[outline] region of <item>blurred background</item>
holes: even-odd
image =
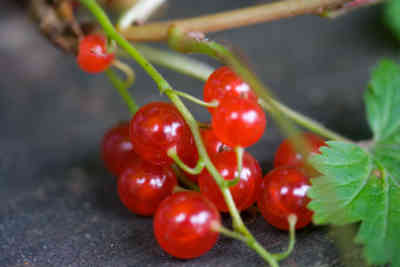
[[[153,237],[151,219],[133,215],[119,202],[116,190],[116,181],[104,168],[99,155],[99,143],[105,131],[119,121],[129,119],[129,111],[104,75],[89,75],[78,69],[74,57],[54,47],[40,32],[23,7],[14,1],[0,1],[0,120],[1,124],[0,139],[0,266],[244,266],[263,266],[262,260],[244,245],[237,241],[222,237],[215,248],[202,257],[189,261],[176,260],[163,253]],[[285,104],[320,121],[328,127],[358,141],[370,137],[365,119],[362,95],[368,81],[371,68],[383,57],[396,58],[398,51],[396,43],[382,23],[382,11],[380,5],[360,10],[332,21],[315,16],[303,16],[209,35],[213,39],[231,44],[245,55],[258,75]],[[343,266],[343,256],[338,253],[327,228],[311,226],[299,232],[295,252],[281,266]],[[251,0],[218,0],[186,1],[170,0],[157,19],[188,17],[243,7],[264,2]],[[287,234],[274,229],[259,216],[255,221],[248,217],[249,228],[266,248],[273,251],[284,249],[287,244]],[[271,120],[263,140],[248,150],[260,161],[265,173],[272,165],[273,154],[283,137]],[[131,91],[140,105],[155,100],[166,100],[158,92],[154,83],[137,65],[133,64],[138,78]],[[201,96],[203,83],[163,68],[159,68],[175,88]],[[207,111],[197,106],[188,103],[195,116],[203,121],[209,120]],[[196,57],[217,67],[216,63],[204,57]]]

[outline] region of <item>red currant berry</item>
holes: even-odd
[[[296,229],[300,229],[311,223],[313,212],[307,209],[307,205],[310,200],[306,195],[307,191],[310,186],[309,179],[305,176],[301,170],[290,166],[284,166],[271,171],[265,176],[261,186],[261,191],[258,200],[258,207],[266,221],[275,227],[282,230],[289,230],[288,216],[292,214],[297,216]]]
[[[277,167],[286,165],[290,165],[302,168],[306,171],[306,174],[313,175],[317,172],[305,161],[308,160],[304,158],[304,152],[303,154],[296,150],[291,140],[286,138],[279,146],[275,155],[274,162],[274,167]],[[319,136],[312,133],[303,133],[301,136],[305,142],[306,148],[310,150],[305,153],[305,155],[309,155],[311,153],[321,153],[319,150],[321,146],[326,146],[325,141]]]
[[[215,100],[220,101],[227,95],[239,97],[248,99],[255,102],[257,101],[257,97],[251,89],[248,84],[244,82],[241,78],[228,67],[227,66],[223,66],[214,71],[209,77],[205,84],[203,93],[204,95],[204,101],[209,102]],[[214,112],[215,108],[209,108],[210,113]]]
[[[220,152],[228,150],[232,150],[230,147],[224,144],[219,140],[217,138],[213,132],[211,128],[201,128],[200,131],[203,142],[209,156],[212,157],[216,154]],[[192,150],[193,152],[189,154],[187,158],[182,160],[184,163],[190,167],[195,167],[198,161],[198,154],[197,149],[194,142],[194,139],[192,138],[193,143]],[[191,180],[196,183],[197,183],[198,179],[198,175],[193,175],[186,173],[186,176]]]
[[[200,131],[202,138],[204,144],[208,154],[212,157],[214,155],[220,152],[222,152],[227,150],[231,150],[233,149],[226,145],[217,138],[212,128],[209,128],[205,129],[201,129]]]
[[[109,130],[104,136],[101,145],[101,152],[102,158],[108,170],[115,176],[119,176],[125,168],[127,164],[136,160],[140,157],[134,152],[132,144],[129,137],[129,123],[124,122]]]
[[[239,182],[230,188],[231,193],[238,210],[244,210],[251,206],[256,201],[256,197],[259,192],[260,185],[262,180],[262,173],[258,163],[249,153],[244,152],[243,159],[243,164]],[[206,169],[199,176],[198,183],[199,181],[200,192],[213,202],[219,210],[225,212],[229,210],[225,202],[223,196],[219,188],[214,179]],[[225,151],[219,153],[212,159],[215,166],[218,171],[225,180],[233,180],[238,176],[236,152],[232,151]]]
[[[173,163],[173,161],[167,154],[168,149],[176,146],[177,152],[181,159],[187,158],[187,153],[192,153],[191,134],[190,130],[181,116],[179,112],[172,104],[161,102],[152,102],[140,108],[133,117],[130,123],[130,135],[134,150],[142,158],[154,164],[160,165]]]
[[[80,41],[79,45],[77,61],[81,69],[89,73],[97,73],[102,72],[108,68],[114,59],[114,54],[107,53],[106,44],[106,40],[103,36],[96,34],[92,34],[94,35],[89,35],[85,37]]]
[[[155,236],[160,246],[168,253],[176,258],[185,259],[195,258],[200,256],[210,250],[214,245],[218,239],[219,233],[212,230],[214,224],[219,225],[221,222],[220,214],[212,203],[199,193],[193,192],[180,192],[170,196],[161,202],[155,214],[153,225]]]
[[[229,146],[234,147],[238,146],[247,147],[257,142],[262,136],[266,126],[266,119],[264,113],[258,104],[243,98],[229,97],[225,97],[220,103],[214,112],[212,119],[212,127],[217,138]]]
[[[125,206],[131,211],[136,214],[147,216],[154,214],[160,202],[172,193],[174,188],[177,184],[177,180],[170,166],[159,166],[151,164],[142,160],[139,160],[129,165],[124,171],[118,180],[118,191],[120,199]]]
[[[194,168],[197,164],[199,157],[197,149],[193,136],[192,136],[190,140],[190,142],[186,149],[187,150],[185,154],[181,160],[188,166],[192,168]],[[193,175],[188,173],[184,171],[185,175],[192,181],[196,183],[197,183],[197,179],[198,175]]]

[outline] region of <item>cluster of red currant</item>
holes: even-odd
[[[188,177],[199,186],[200,192],[189,191],[177,192],[177,177],[171,165],[179,161],[190,169],[198,164],[199,155],[190,129],[176,107],[171,104],[162,102],[154,102],[141,107],[135,114],[129,123],[123,123],[111,129],[104,137],[102,144],[102,157],[107,167],[118,179],[118,193],[123,204],[133,213],[146,216],[154,215],[154,231],[157,241],[164,250],[175,257],[186,259],[200,256],[213,247],[218,237],[216,229],[221,223],[220,212],[228,212],[228,207],[214,178],[205,167],[198,174],[188,172]],[[288,216],[293,215],[297,217],[296,229],[302,228],[311,222],[312,212],[307,209],[308,200],[306,193],[309,186],[309,177],[316,173],[306,162],[307,153],[298,153],[290,138],[285,140],[279,147],[275,157],[274,169],[263,178],[260,166],[250,153],[244,152],[239,158],[237,150],[253,145],[260,139],[266,126],[265,114],[257,103],[257,97],[248,85],[228,67],[221,67],[211,74],[204,87],[204,102],[215,103],[208,108],[212,116],[211,125],[201,129],[201,137],[208,154],[216,169],[225,181],[237,180],[229,189],[238,211],[244,211],[257,202],[258,207],[266,221],[282,230],[289,230]],[[81,42],[78,61],[83,69],[90,72],[102,71],[108,67],[114,56],[106,53],[104,37],[88,37]],[[301,137],[311,153],[319,153],[319,148],[325,144],[321,138],[306,132]]]

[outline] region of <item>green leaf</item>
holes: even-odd
[[[400,40],[400,0],[391,0],[386,3],[385,10],[385,21],[387,25],[392,31],[396,37]]]
[[[400,66],[389,60],[382,60],[374,70],[372,74],[372,79],[365,94],[365,98],[368,120],[374,135],[374,139],[376,142],[387,143],[396,143],[400,144]],[[400,9],[398,16],[400,20]]]
[[[392,261],[392,267],[400,267],[400,210],[400,188],[398,180],[400,173],[400,147],[396,147],[388,154],[384,153],[388,147],[376,147],[376,151],[370,154],[354,144],[339,142],[327,142],[328,146],[321,149],[322,154],[313,156],[310,161],[317,170],[322,173],[321,177],[312,179],[312,186],[307,194],[312,200],[309,205],[310,209],[314,211],[314,222],[318,224],[325,224],[329,223],[339,225],[361,222],[355,241],[364,245],[364,254],[369,262],[375,264],[384,264]]]
[[[313,200],[308,207],[316,211],[314,218],[314,222],[318,224],[325,223],[331,223],[339,225],[351,223],[361,220],[360,214],[364,214],[365,204],[365,200],[360,197],[366,185],[369,181],[369,178],[373,165],[372,161],[368,155],[357,146],[338,142],[328,142],[329,147],[321,147],[322,154],[311,158],[311,164],[324,176],[312,180],[312,187],[308,194]],[[318,208],[323,208],[320,212]]]

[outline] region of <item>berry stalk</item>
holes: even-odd
[[[207,64],[189,57],[183,55],[169,50],[164,50],[156,48],[141,44],[136,44],[136,47],[142,54],[144,56],[153,63],[173,70],[180,73],[187,75],[200,80],[206,81],[209,76],[214,70],[214,68]]]
[[[192,190],[198,192],[200,191],[198,185],[190,180],[191,179],[188,179],[184,173],[182,173],[181,169],[179,169],[177,165],[173,164],[172,163],[171,167],[173,170],[179,181],[183,183],[186,186]]]
[[[127,90],[128,87],[126,83],[120,80],[118,76],[110,69],[104,71],[111,82],[123,99],[124,101],[127,105],[132,114],[136,113],[136,112],[139,108],[138,106]]]
[[[199,61],[181,54],[169,51],[166,51],[141,44],[136,44],[136,48],[149,60],[155,64],[168,68],[180,73],[193,77],[202,81],[206,81],[210,75],[214,70],[214,68],[205,63]],[[352,141],[339,134],[327,128],[319,122],[308,117],[294,110],[275,99],[271,96],[270,101],[274,103],[274,108],[284,115],[286,118],[291,120],[301,126],[328,139],[333,140],[350,142]],[[265,100],[259,100],[259,105],[266,111],[271,112],[272,108]]]
[[[199,129],[198,123],[169,84],[157,70],[122,36],[117,32],[107,16],[95,0],[80,0],[93,14],[101,25],[108,36],[112,39],[132,57],[138,64],[142,66],[147,73],[151,76],[158,86],[161,93],[165,93],[174,104],[179,111],[191,130],[199,153],[199,158],[203,160],[205,164],[205,167],[214,178],[221,190],[232,217],[234,227],[237,232],[240,233],[249,240],[250,247],[256,250],[271,266],[275,267],[279,266],[273,255],[267,251],[260,245],[257,242],[247,229],[236,207],[228,186],[223,178],[212,163],[204,146]]]
[[[184,92],[178,91],[175,90],[174,93],[181,97],[185,98],[190,101],[204,107],[209,107],[214,108],[218,106],[218,102],[216,101],[206,102],[199,99],[189,94]]]
[[[350,142],[350,140],[326,128],[317,122],[310,119],[303,115],[298,113],[274,99],[268,88],[264,86],[262,82],[245,66],[243,64],[231,51],[218,43],[202,39],[193,38],[188,34],[185,33],[180,29],[176,27],[171,27],[169,31],[169,38],[168,42],[171,48],[183,53],[198,53],[207,55],[216,59],[228,65],[247,82],[259,97],[259,103],[264,109],[268,110],[278,123],[278,124],[284,132],[291,135],[297,133],[298,129],[285,119],[285,117],[290,119],[302,126],[330,139],[341,141]]]

